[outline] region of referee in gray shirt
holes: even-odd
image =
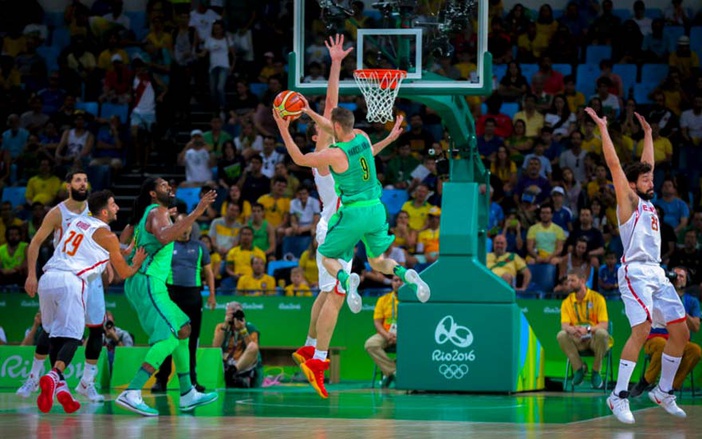
[[[192,227],[189,227],[174,243],[171,270],[167,283],[170,298],[190,318],[191,332],[189,339],[191,381],[199,391],[204,391],[203,387],[198,384],[196,373],[196,354],[201,328],[203,302],[201,293],[203,286],[202,278],[204,274],[209,291],[209,296],[207,302],[210,309],[214,310],[216,305],[215,294],[215,279],[210,263],[210,254],[201,241],[191,239]],[[156,375],[156,381],[151,391],[165,391],[171,370],[171,357],[169,356],[163,363],[159,371]],[[176,222],[180,221],[187,215],[179,214],[176,218]]]

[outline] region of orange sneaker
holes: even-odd
[[[329,359],[323,360],[313,358],[302,363],[300,367],[305,374],[308,380],[312,386],[322,398],[328,398],[328,393],[324,386],[324,379],[325,371],[329,369],[330,361]]]
[[[293,359],[299,367],[305,362],[310,359],[314,356],[315,346],[304,346],[296,350],[292,355]]]

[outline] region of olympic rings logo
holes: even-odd
[[[456,323],[451,315],[447,315],[438,324],[435,330],[435,339],[436,343],[442,345],[449,341],[456,346],[461,348],[465,348],[471,345],[473,341],[473,334],[466,326],[460,326]]]
[[[463,364],[462,365],[452,364],[442,364],[439,368],[439,373],[443,375],[447,379],[461,379],[468,374],[469,369],[467,365]]]

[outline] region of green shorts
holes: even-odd
[[[318,249],[320,254],[329,258],[347,260],[353,259],[355,245],[360,241],[364,243],[368,257],[373,258],[380,256],[387,250],[394,241],[394,236],[388,233],[388,226],[385,206],[379,202],[373,204],[357,203],[350,206],[342,205],[329,221],[328,231],[324,242]]]
[[[126,280],[125,285],[125,295],[137,313],[141,326],[149,336],[149,344],[154,344],[174,336],[177,338],[178,331],[190,321],[187,315],[170,299],[165,282],[143,274],[138,273]]]

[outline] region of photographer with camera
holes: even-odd
[[[115,353],[115,347],[129,347],[134,346],[134,341],[132,335],[128,332],[116,326],[114,317],[111,311],[106,311],[105,316],[103,345],[107,348],[109,366],[111,372]]]
[[[259,350],[259,339],[260,333],[254,325],[246,321],[242,305],[238,302],[231,302],[227,304],[224,322],[217,324],[214,333],[212,347],[221,347],[224,364],[226,387],[253,388],[261,386],[263,379],[263,365]]]

